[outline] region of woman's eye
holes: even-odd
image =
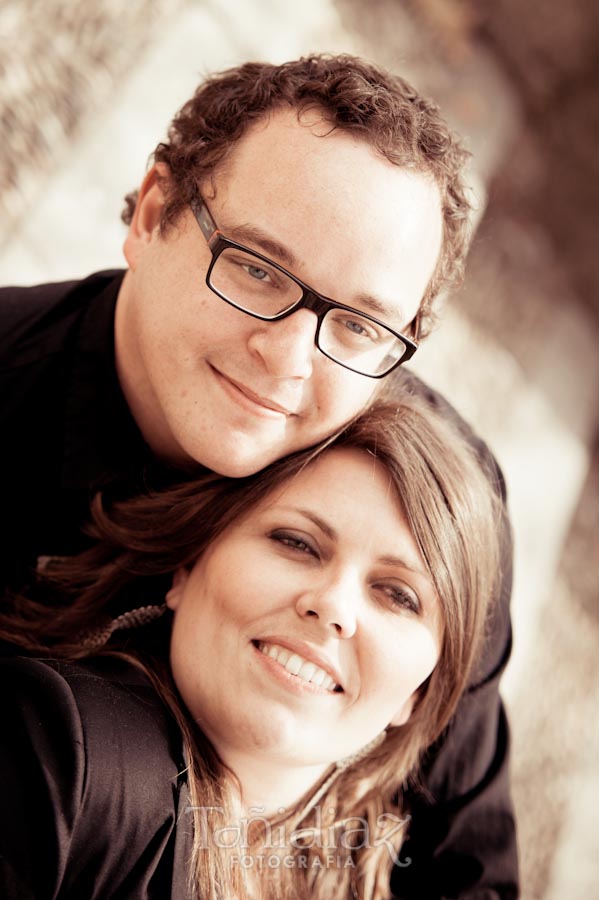
[[[316,548],[302,537],[289,532],[281,531],[276,531],[270,534],[270,539],[300,554],[304,554],[314,556],[318,555]]]
[[[411,590],[400,585],[388,584],[380,584],[375,587],[382,592],[394,608],[403,609],[418,615],[421,613],[422,609],[420,601],[417,595]]]

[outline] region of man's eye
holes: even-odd
[[[330,325],[336,329],[337,339],[349,344],[358,344],[362,347],[367,344],[375,344],[381,341],[381,334],[369,320],[362,319],[359,317],[352,317],[346,313],[339,312],[334,318]]]
[[[361,323],[353,320],[345,320],[345,327],[350,331],[360,336],[367,335],[367,331]]]
[[[269,273],[264,269],[257,266],[251,265],[244,265],[244,268],[251,277],[256,280],[263,281],[269,278]]]
[[[286,531],[275,531],[270,534],[270,539],[299,554],[303,554],[313,556],[318,556],[317,548],[311,543],[306,540],[302,537]]]

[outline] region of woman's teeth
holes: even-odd
[[[291,674],[328,691],[334,692],[337,687],[336,683],[327,672],[315,664],[304,659],[300,656],[280,646],[258,642],[258,649],[264,654],[275,660]]]

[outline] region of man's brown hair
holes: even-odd
[[[163,231],[175,222],[198,192],[199,187],[221,165],[252,123],[278,108],[295,108],[300,113],[312,107],[323,112],[332,126],[360,137],[394,165],[431,176],[439,188],[443,221],[443,241],[439,260],[422,301],[419,317],[420,337],[429,332],[433,321],[431,305],[440,290],[458,282],[462,276],[469,239],[469,203],[463,178],[465,165],[469,156],[441,116],[435,103],[423,97],[404,79],[360,58],[344,54],[307,56],[281,65],[253,62],[244,64],[209,77],[175,116],[168,132],[168,140],[159,144],[153,155],[154,161],[168,164],[170,174],[161,224]],[[137,192],[127,195],[123,219],[129,225],[136,204]]]

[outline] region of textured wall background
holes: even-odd
[[[95,113],[113,97],[117,84],[135,64],[140,53],[157,34],[161,24],[183,6],[183,0],[103,0],[97,3],[86,0],[2,0],[0,8],[0,126],[2,137],[0,156],[0,241],[7,239],[16,224],[34,202],[43,178],[54,170],[72,141]]]

